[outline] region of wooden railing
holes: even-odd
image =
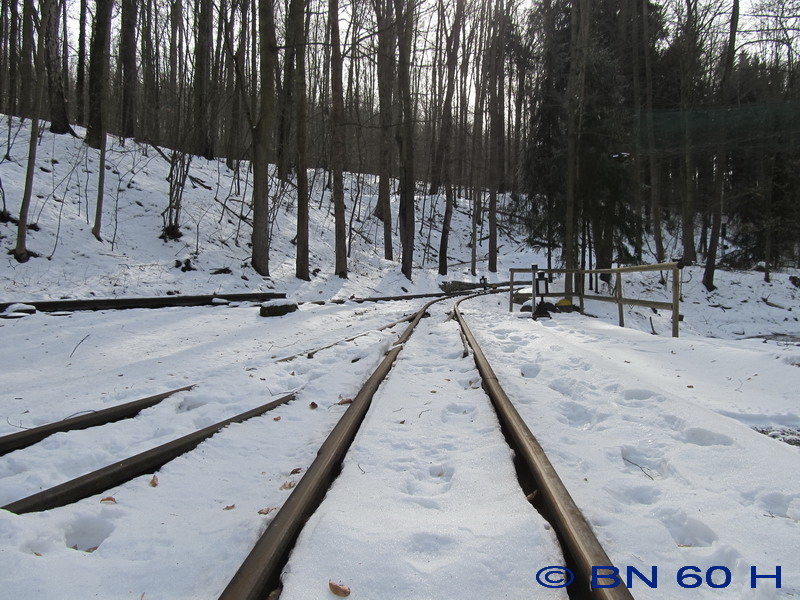
[[[593,300],[616,303],[619,308],[619,325],[624,327],[624,305],[635,306],[672,311],[672,337],[678,337],[679,333],[680,271],[684,266],[681,261],[676,262],[603,269],[581,270],[553,269],[539,269],[537,265],[533,265],[529,268],[511,268],[510,273],[509,312],[513,311],[513,297],[516,283],[523,285],[531,285],[532,295],[532,313],[535,309],[536,297],[566,297],[571,300],[573,296],[579,298],[579,310],[583,313],[585,300]],[[622,274],[627,273],[650,272],[653,271],[670,271],[672,275],[672,302],[664,302],[624,297],[623,286]],[[606,274],[615,276],[615,296],[585,295],[584,279],[586,274]],[[539,291],[537,284],[546,282],[546,276],[561,274],[574,277],[575,291],[571,296],[561,292]],[[515,274],[530,274],[531,281],[515,281]]]

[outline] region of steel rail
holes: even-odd
[[[278,586],[280,573],[297,538],[308,517],[317,509],[339,471],[342,463],[365,417],[375,393],[392,368],[395,360],[419,322],[427,313],[427,309],[433,304],[449,298],[445,296],[426,303],[416,314],[411,322],[355,397],[345,413],[336,425],[320,448],[315,459],[253,548],[220,596],[220,600],[253,600],[266,598],[269,593]]]
[[[213,305],[215,300],[220,299],[232,302],[241,301],[263,302],[268,300],[285,299],[286,295],[282,293],[250,293],[224,294],[210,295],[180,295],[156,297],[140,297],[55,300],[40,300],[21,302],[10,302],[0,303],[0,313],[15,304],[24,304],[33,306],[40,312],[113,310],[143,308],[151,309],[158,308]]]
[[[351,342],[360,337],[394,327],[402,323],[411,321],[414,317],[413,314],[403,318],[382,326],[375,329],[370,329],[359,334],[345,338],[324,346],[304,351],[275,360],[276,363],[286,362],[290,362],[301,356],[305,356],[310,359],[314,357],[317,353],[335,346],[341,343]]]
[[[193,389],[195,385],[193,384],[155,395],[81,415],[61,420],[0,437],[0,457],[10,452],[30,446],[41,441],[54,433],[85,429],[126,419],[133,417],[143,410],[153,406],[176,393]]]
[[[242,422],[261,415],[294,399],[294,394],[290,394],[172,441],[135,455],[64,483],[3,506],[2,509],[18,514],[47,510],[68,504],[102,492],[136,477],[153,472],[168,462],[195,448],[202,442],[229,425]]]
[[[221,299],[231,302],[262,302],[270,300],[286,299],[286,293],[247,293],[203,295],[182,295],[150,297],[108,298],[86,299],[42,300],[6,302],[0,303],[0,314],[14,304],[22,304],[33,306],[39,312],[117,310],[141,308],[160,308],[213,305],[215,300]],[[357,298],[345,298],[323,301],[309,301],[308,304],[323,305],[327,303],[336,304],[398,301],[431,298],[441,298],[456,295],[462,295],[470,292],[461,291],[457,292],[443,292]],[[307,302],[298,302],[299,305]]]
[[[562,541],[562,547],[577,571],[576,575],[581,585],[586,586],[591,598],[598,600],[632,600],[633,597],[626,587],[604,588],[591,588],[593,567],[610,567],[612,562],[602,547],[583,514],[577,506],[542,448],[501,386],[494,372],[461,313],[459,304],[474,296],[457,301],[453,312],[472,350],[475,363],[482,378],[483,387],[495,407],[502,426],[510,439],[513,450],[529,470],[541,494],[553,527]],[[607,570],[601,570],[601,575],[607,574]]]

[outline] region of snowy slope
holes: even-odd
[[[0,291],[0,299],[7,300],[97,296],[102,297],[180,293],[214,293],[279,289],[301,297],[370,296],[401,293],[400,285],[412,292],[437,291],[436,257],[429,249],[438,250],[439,230],[429,225],[444,213],[443,198],[419,199],[419,218],[425,222],[417,232],[416,271],[413,285],[400,275],[399,264],[383,261],[382,223],[372,216],[378,196],[375,177],[350,175],[346,182],[347,220],[353,224],[349,280],[332,279],[334,251],[332,204],[322,171],[308,173],[312,183],[310,225],[312,282],[307,283],[294,280],[294,238],[296,231],[296,215],[291,188],[278,196],[278,215],[274,226],[270,268],[272,279],[261,278],[249,265],[251,227],[232,215],[252,216],[248,207],[251,194],[246,162],[237,177],[223,162],[193,158],[185,191],[181,240],[165,242],[159,239],[169,193],[169,163],[151,147],[129,140],[123,146],[117,138],[110,138],[101,243],[91,236],[97,193],[98,152],[84,146],[81,140],[44,133],[39,147],[34,196],[29,221],[38,225],[39,231],[29,231],[29,248],[41,257],[22,266],[4,258],[0,273],[9,281]],[[29,129],[14,118],[12,122],[10,160],[3,161],[0,168],[8,210],[15,216],[23,193]],[[461,199],[453,218],[450,255],[454,270],[450,278],[463,278],[467,270],[469,221]],[[4,251],[14,247],[16,233],[12,224],[0,225],[0,242]],[[397,198],[393,196],[395,257],[401,253],[397,236]],[[0,140],[8,136],[8,120],[0,122]],[[483,244],[479,252],[484,272],[487,248]],[[501,239],[501,251],[510,251],[513,242]],[[523,253],[519,259],[530,264],[531,253]],[[181,271],[187,259],[195,270]],[[216,270],[228,270],[230,274],[212,274]]]

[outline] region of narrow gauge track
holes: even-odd
[[[208,382],[231,368],[258,382],[266,357],[290,359],[305,355],[311,357],[323,348],[393,326],[384,324],[391,318],[405,318],[420,305],[413,301],[391,305],[307,307],[291,317],[278,322],[257,317],[258,310],[244,306],[206,312],[188,310],[177,313],[162,313],[157,310],[141,312],[134,317],[118,311],[97,314],[75,313],[73,321],[50,322],[46,319],[1,325],[8,348],[19,345],[21,352],[17,364],[7,364],[0,376],[0,388],[4,388],[0,427],[0,436],[13,435],[0,441],[0,455],[22,447],[37,434],[40,439],[53,433],[101,423],[105,416],[96,412],[109,406],[99,397],[131,398],[120,389],[133,390],[144,377],[149,382],[163,381],[169,387],[185,386],[189,382]],[[265,373],[266,386],[277,390],[294,388],[290,381],[283,387],[271,384],[272,376]],[[114,408],[130,415],[136,414],[137,405]],[[111,388],[109,374],[113,368],[115,376],[125,378]],[[61,420],[82,413],[92,414],[67,422]],[[102,383],[99,391],[94,391],[91,383],[96,380]],[[44,429],[36,427],[49,421],[59,422]],[[147,383],[148,393],[161,391]],[[148,399],[142,399],[139,410],[146,408]],[[296,351],[312,341],[302,353]],[[60,382],[57,388],[52,387],[53,380]]]
[[[221,301],[230,302],[259,302],[286,299],[286,293],[245,293],[205,295],[172,295],[153,297],[97,298],[53,300],[43,300],[8,302],[0,302],[0,315],[10,307],[16,305],[32,306],[39,312],[63,312],[138,309],[154,309],[174,307],[185,307],[215,305]],[[333,304],[383,302],[436,298],[469,293],[464,291],[452,292],[409,294],[398,296],[356,297],[321,301],[311,301],[307,303],[316,305]]]
[[[201,443],[230,424],[239,423],[264,414],[295,399],[292,393],[208,426],[73,479],[10,503],[0,508],[18,514],[48,510],[97,494],[141,475],[154,472],[171,460],[195,448]],[[0,437],[0,456],[29,447],[42,441],[54,434],[89,429],[131,418],[177,393],[194,389],[197,383],[151,396],[34,427]],[[395,327],[414,318],[413,314],[379,327],[370,329],[337,341],[281,358],[273,359],[275,363],[290,362],[299,357],[313,358],[317,353],[371,334]]]
[[[279,577],[303,525],[317,508],[339,472],[343,461],[366,415],[373,397],[416,327],[431,307],[447,297],[431,301],[418,311],[401,337],[386,354],[376,370],[363,386],[320,448],[315,459],[286,500],[222,594],[221,599],[263,598],[272,591],[280,589]],[[530,432],[518,416],[500,387],[456,305],[454,312],[483,379],[483,385],[496,407],[504,431],[515,453],[522,458],[516,467],[523,471],[520,480],[535,482],[535,487],[543,498],[551,524],[559,535],[568,563],[577,574],[581,585],[575,597],[603,598],[607,600],[631,598],[626,589],[587,589],[591,565],[607,565],[611,564]],[[25,499],[4,507],[8,511],[46,510],[49,506],[34,503],[59,495],[47,490],[34,499]],[[110,466],[118,475],[127,468],[125,461]],[[138,470],[133,476],[152,471],[158,466],[148,464],[144,471]],[[286,396],[274,402],[280,406],[290,401],[293,396]],[[261,414],[270,409],[263,406],[253,410]],[[235,420],[218,424],[217,430]],[[249,416],[239,415],[241,421]],[[79,499],[73,496],[69,502]]]
[[[423,315],[442,298],[430,302],[420,311],[368,381],[355,397],[351,406],[320,449],[315,460],[220,596],[220,600],[254,600],[258,598],[276,598],[283,593],[281,573],[305,523],[318,508],[340,472],[342,464],[367,414],[374,395],[391,370],[402,348],[408,341]],[[538,493],[527,494],[531,502],[539,495],[543,498],[543,514],[554,528],[560,542],[565,562],[576,575],[577,582],[570,592],[570,597],[610,600],[624,600],[632,598],[627,589],[590,588],[592,566],[612,564],[539,445],[503,390],[459,310],[460,300],[455,306],[452,313],[459,324],[466,351],[460,356],[466,357],[468,348],[472,352],[483,381],[483,387],[492,402],[507,440],[517,456],[516,467],[522,488],[528,493],[531,487]],[[306,572],[301,567],[292,569],[288,579],[312,578],[313,574]],[[300,591],[288,594],[291,599],[314,592],[300,585]],[[313,529],[326,530],[325,524],[316,519]],[[447,476],[447,468],[443,467],[437,477]],[[359,463],[357,468],[364,474],[364,470]],[[313,540],[306,545],[315,546]]]
[[[0,314],[8,308],[16,304],[23,304],[31,306],[42,312],[115,310],[132,309],[152,309],[172,307],[178,307],[212,305],[218,300],[224,300],[230,302],[260,302],[285,298],[285,293],[242,293],[238,294],[192,295],[172,295],[155,297],[101,298],[54,300],[39,300],[23,302],[8,302],[0,303]]]

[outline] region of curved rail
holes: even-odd
[[[491,399],[503,427],[516,454],[522,461],[533,477],[543,498],[551,524],[561,540],[566,559],[574,566],[579,584],[590,590],[591,598],[602,600],[632,600],[633,596],[625,587],[609,588],[591,588],[592,568],[611,566],[611,562],[582,513],[575,503],[544,451],[506,394],[461,313],[459,305],[472,296],[455,302],[454,314],[473,352],[474,359],[483,381],[484,389]]]
[[[54,433],[85,429],[118,421],[133,417],[143,410],[157,404],[163,400],[179,392],[191,390],[196,386],[193,384],[152,396],[66,419],[0,437],[0,456],[19,449],[25,448],[41,441]]]

